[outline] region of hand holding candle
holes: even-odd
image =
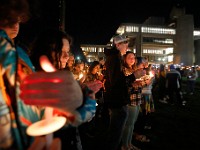
[[[44,114],[45,119],[35,123],[28,127],[27,134],[33,136],[37,136],[46,135],[47,145],[46,149],[49,149],[49,147],[52,142],[52,138],[53,138],[51,133],[59,129],[64,125],[66,121],[66,117],[53,117],[53,107],[57,108],[66,112],[74,111],[78,107],[82,104],[82,92],[77,82],[73,78],[72,74],[66,71],[52,72],[56,70],[48,60],[46,56],[42,56],[40,60],[41,66],[46,72],[35,73],[27,77],[20,86],[21,92],[20,96],[25,103],[30,105],[47,106],[45,112],[45,116]],[[75,88],[77,88],[73,91],[79,92],[75,94],[71,91]],[[78,87],[80,90],[77,91]],[[75,95],[78,94],[78,97]]]
[[[62,71],[50,72],[48,71],[47,67],[48,68],[52,71],[54,70],[50,63],[47,65],[48,64],[48,60],[46,57],[42,57],[41,60],[42,61],[41,66],[43,66],[48,72],[37,72],[30,75],[26,77],[20,86],[21,94],[20,92],[20,97],[24,102],[25,104],[32,105],[44,106],[53,107],[68,113],[73,111],[81,105],[83,101],[83,96],[82,91],[77,81],[75,81],[71,72],[66,71]]]
[[[87,82],[85,84],[95,93],[97,93],[100,89],[101,88],[103,87],[103,83],[101,81],[97,80],[93,81]]]

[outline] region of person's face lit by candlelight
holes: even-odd
[[[144,63],[140,63],[137,67],[139,69],[144,69],[145,68],[145,64]]]
[[[46,55],[55,68],[60,70],[65,68],[68,60],[69,58],[70,51],[70,47],[72,42],[72,40],[70,36],[64,32],[56,29],[50,29],[43,31],[38,37],[33,45],[31,52],[32,51],[31,59],[37,71],[41,70],[41,68],[38,60],[42,55]]]
[[[100,70],[100,65],[97,65],[93,68],[92,73],[94,74],[98,73]]]
[[[67,60],[68,66],[69,67],[73,67],[74,63],[74,59],[75,60],[73,55],[70,55],[68,61]]]
[[[80,71],[84,71],[85,64],[82,62],[80,65]]]
[[[52,57],[54,61],[53,64],[57,64],[57,61],[61,62],[58,64],[58,68],[60,69],[64,69],[66,66],[66,64],[69,58],[70,44],[68,40],[68,39],[63,38],[62,41],[62,49],[60,53],[56,53],[55,51],[52,51]]]
[[[129,67],[130,67],[135,64],[135,55],[133,53],[129,53],[128,55],[127,53],[127,57],[126,55],[125,61]]]
[[[62,54],[61,52],[60,60],[61,64],[60,68],[65,68],[66,66],[66,64],[69,58],[69,54],[70,46],[69,41],[66,39],[61,40],[63,41]]]
[[[2,29],[6,32],[10,39],[13,39],[18,35],[20,26],[20,21],[16,23],[11,26],[7,27],[5,27]]]
[[[127,54],[126,53],[126,52],[128,48],[128,43],[129,45],[128,41],[126,41],[116,44],[117,49],[120,51],[121,55]]]

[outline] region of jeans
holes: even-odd
[[[109,109],[110,113],[110,121],[109,130],[107,136],[108,134],[107,145],[107,149],[110,150],[117,150],[119,147],[122,137],[124,127],[127,120],[128,114],[128,106],[123,106],[120,108],[111,108]]]
[[[128,106],[128,112],[129,112],[125,127],[123,132],[122,141],[122,145],[127,147],[132,143],[132,139],[134,127],[135,123],[137,120],[139,114],[140,106],[141,105],[136,105],[138,106]]]

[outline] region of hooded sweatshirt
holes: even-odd
[[[123,106],[129,104],[130,100],[128,94],[128,88],[126,84],[126,77],[123,72],[122,67],[122,57],[119,50],[116,49],[116,47],[111,47],[113,48],[106,48],[104,52],[106,56],[106,60],[105,64],[106,68],[105,75],[106,80],[105,83],[105,91],[106,89],[105,98],[105,105],[106,103],[108,107],[113,108],[118,108]]]

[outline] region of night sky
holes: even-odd
[[[194,16],[195,27],[200,27],[200,15],[199,6],[196,2],[185,0],[123,0],[117,1],[119,0],[65,0],[66,6],[65,31],[73,37],[76,44],[106,44],[115,33],[115,32],[121,23],[143,23],[147,18],[152,16],[165,17],[166,23],[169,18],[169,14],[173,6],[177,6],[179,7],[186,6],[186,14],[193,14]],[[22,31],[25,29],[26,33],[23,32],[30,41],[42,30],[47,27],[58,27],[59,10],[58,5],[58,0],[51,1],[47,0],[29,0],[32,15],[28,23],[22,26]]]
[[[83,0],[85,1],[71,0],[66,0],[66,6],[67,6],[66,10],[67,14],[66,15],[66,31],[68,32],[81,42],[91,44],[106,44],[115,33],[121,22],[122,23],[143,23],[148,17],[153,16],[165,17],[167,23],[169,16],[170,12],[173,6],[175,5],[179,7],[186,6],[186,14],[194,14],[195,22],[195,26],[200,26],[200,15],[199,6],[192,1],[184,0],[124,0],[119,0],[121,1],[113,0],[95,0],[91,1]]]

